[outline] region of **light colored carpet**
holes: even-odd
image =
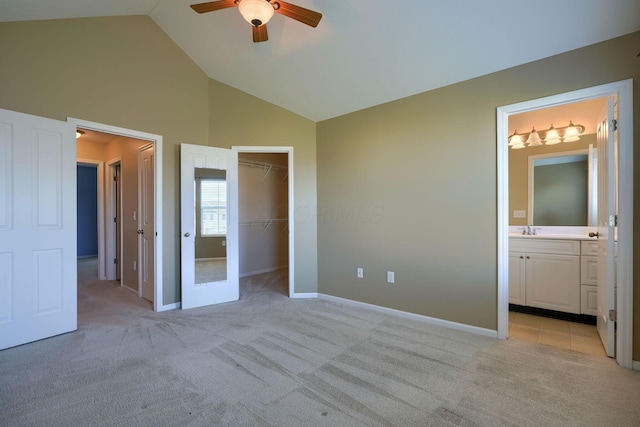
[[[212,307],[154,313],[147,302],[109,282],[90,280],[92,265],[79,264],[83,283],[79,290],[79,331],[0,352],[0,426],[508,426],[638,426],[640,422],[640,373],[620,368],[610,359],[517,340],[500,341],[429,325],[383,313],[322,300],[293,300],[286,298],[286,270],[242,279],[241,301]]]
[[[195,283],[199,284],[212,282],[226,280],[227,276],[226,266],[226,258],[221,259],[196,259],[195,264]]]

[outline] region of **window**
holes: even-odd
[[[199,203],[198,204],[200,212],[200,230],[201,236],[222,236],[226,235],[227,227],[227,188],[225,180],[203,178],[199,180],[199,192],[196,188],[196,195]]]

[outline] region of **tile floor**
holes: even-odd
[[[606,355],[595,326],[579,323],[542,317],[523,313],[509,311],[509,337],[515,339],[519,339],[568,349],[580,352],[606,357]]]

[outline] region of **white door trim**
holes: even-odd
[[[162,222],[162,136],[134,130],[69,117],[67,121],[74,124],[75,127],[114,134],[142,140],[146,140],[154,144],[155,194],[154,209],[156,240],[154,255],[154,298],[153,307],[154,311],[163,311],[175,308],[175,304],[164,305],[163,301],[162,246],[163,237],[160,233],[163,229]]]
[[[295,207],[294,200],[294,179],[293,146],[232,146],[232,150],[234,150],[238,153],[288,153],[288,218],[289,238],[288,247],[289,252],[288,256],[289,268],[289,297],[292,298],[300,297],[295,293],[294,254],[295,254],[294,212]]]
[[[619,195],[618,264],[616,269],[618,281],[617,304],[617,312],[616,361],[623,367],[632,369],[633,363],[633,204],[633,80],[630,79],[500,107],[497,108],[497,151],[498,237],[498,337],[506,340],[508,333],[508,230],[509,225],[508,198],[508,119],[510,115],[602,97],[617,96],[618,101],[619,181]]]
[[[98,276],[98,280],[106,280],[106,262],[105,239],[104,191],[104,162],[100,160],[76,158],[77,165],[97,166],[97,203],[98,237],[98,263],[99,267]]]

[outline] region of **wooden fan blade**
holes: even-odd
[[[197,4],[194,4],[190,6],[192,9],[198,13],[204,13],[218,10],[237,6],[235,0],[218,0],[220,1],[215,1]]]
[[[273,4],[279,4],[279,8],[276,6],[275,12],[288,17],[296,20],[312,27],[316,27],[322,18],[322,14],[302,7],[287,3],[283,1],[278,0]]]
[[[256,26],[252,26],[253,32],[253,41],[254,43],[266,41],[268,40],[267,24],[262,24],[264,25]]]

